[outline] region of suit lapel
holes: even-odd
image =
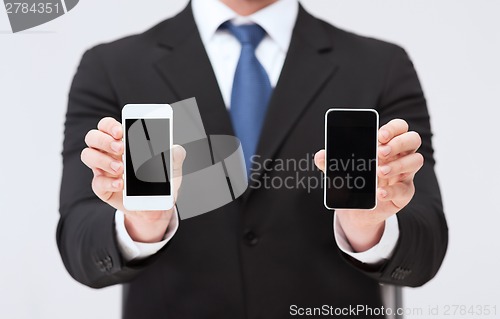
[[[331,38],[327,34],[320,21],[308,14],[301,6],[299,12],[286,59],[278,82],[272,96],[262,131],[257,153],[263,159],[272,159],[286,138],[289,132],[300,119],[301,115],[312,102],[327,80],[333,76],[338,67],[333,58],[333,47]],[[256,172],[256,178],[252,178],[253,183],[257,183],[258,179],[262,176],[264,168],[260,165],[260,171]]]
[[[217,134],[223,134],[234,135],[230,118],[225,106],[214,72],[194,21],[190,3],[184,10],[171,20],[167,20],[159,34],[159,45],[165,49],[165,55],[154,65],[162,77],[175,94],[178,100],[195,97],[202,117],[206,133],[210,135]]]

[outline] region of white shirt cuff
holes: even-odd
[[[178,229],[179,219],[176,208],[174,208],[174,212],[162,241],[154,243],[147,243],[135,242],[128,233],[125,226],[125,217],[123,212],[119,210],[116,211],[115,216],[115,226],[118,245],[123,257],[126,261],[130,261],[134,259],[142,259],[153,255],[159,251],[174,235]]]
[[[399,239],[399,223],[396,215],[393,215],[387,219],[386,218],[384,232],[379,242],[370,249],[363,252],[355,252],[349,243],[338,219],[336,214],[334,214],[334,237],[339,248],[345,253],[361,262],[369,264],[377,264],[391,257]]]

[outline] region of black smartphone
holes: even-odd
[[[372,109],[338,109],[334,108],[328,110],[325,115],[325,145],[326,155],[325,159],[324,200],[325,207],[329,209],[372,209],[376,207],[377,173],[376,175],[377,163],[378,131],[379,119],[377,111]]]

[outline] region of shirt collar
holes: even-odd
[[[279,0],[272,4],[258,11],[251,15],[244,17],[240,16],[224,4],[218,0],[192,0],[192,8],[195,21],[204,44],[209,42],[221,24],[230,20],[237,24],[252,23],[258,24],[264,29],[271,39],[277,43],[281,50],[287,53],[293,30],[297,18],[299,6],[297,0]]]

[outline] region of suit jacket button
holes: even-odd
[[[398,267],[392,272],[391,277],[394,279],[398,280],[402,280],[404,279],[411,274],[412,271],[409,269],[404,268],[400,267]]]
[[[112,269],[113,265],[111,257],[110,258],[109,256],[105,258],[104,261],[105,270],[108,271],[110,271]]]
[[[250,246],[254,246],[257,245],[259,240],[256,234],[252,231],[247,231],[246,233],[245,231],[244,237],[245,243]]]
[[[99,260],[95,262],[96,265],[99,270],[99,271],[104,272],[106,271],[106,268],[103,261]]]

